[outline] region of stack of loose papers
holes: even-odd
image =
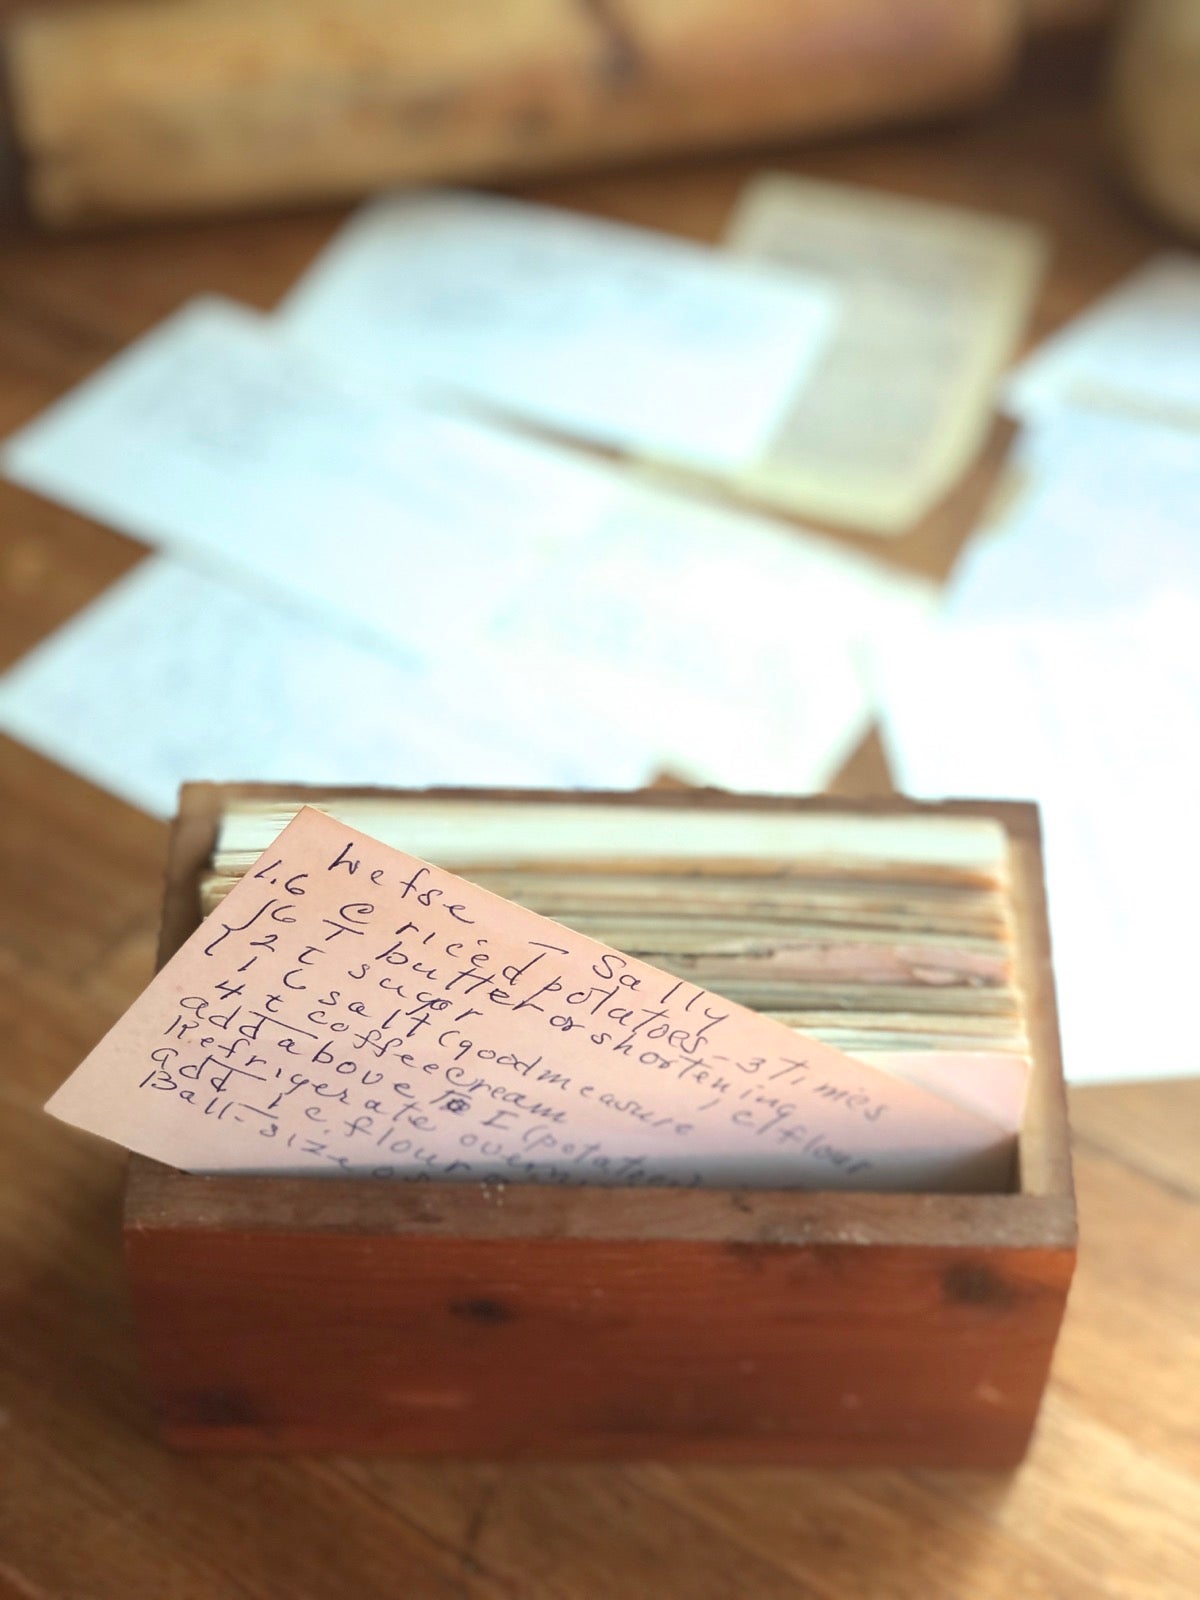
[[[757,450],[830,338],[839,299],[823,282],[655,235],[505,201],[441,195],[372,206],[338,238],[275,318],[211,297],[190,303],[6,443],[7,477],[136,537],[161,552],[0,679],[0,726],[153,812],[170,813],[179,781],[195,777],[627,787],[662,771],[733,787],[789,790],[822,788],[860,738],[871,716],[862,665],[871,646],[920,626],[931,604],[929,587],[766,518],[709,507],[578,447],[581,441],[726,468]],[[575,447],[531,433],[522,423],[575,438]]]
[[[1029,1064],[1029,1031],[1016,971],[1009,843],[1003,826],[991,817],[904,813],[889,815],[561,803],[381,796],[358,800],[316,794],[309,802],[386,843],[401,843],[509,899],[844,1050],[983,1105],[988,1102],[1011,1128],[1019,1126]],[[212,911],[300,809],[283,794],[226,802],[210,869],[201,881],[201,910]]]
[[[1200,897],[1195,821],[1200,800],[1200,674],[1196,643],[1200,628],[1200,261],[1171,256],[1153,264],[1040,350],[1015,374],[1008,395],[1029,429],[1022,452],[1024,486],[992,529],[971,547],[952,580],[942,625],[881,658],[879,674],[888,749],[899,784],[916,795],[1024,795],[1041,801],[1046,831],[1051,912],[1068,1074],[1078,1080],[1200,1072],[1190,1008],[1191,917]]]

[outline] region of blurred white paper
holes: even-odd
[[[1195,914],[1200,901],[1200,854],[1195,845],[1195,820],[1200,811],[1200,655],[1196,650],[1200,605],[1164,596],[1136,613],[1094,621],[967,625],[951,622],[882,655],[877,666],[886,747],[899,788],[918,797],[966,796],[1035,799],[1042,806],[1052,936],[1067,1076],[1077,1083],[1200,1073],[1200,1046],[1194,1025]]]
[[[1064,405],[1038,424],[1020,450],[1029,483],[989,532],[966,548],[945,593],[948,612],[962,621],[1094,616],[1136,607],[1176,593],[1200,598],[1200,434],[1139,417]]]
[[[355,361],[404,384],[420,378],[571,436],[694,465],[737,465],[757,453],[817,357],[836,314],[834,296],[821,281],[763,266],[731,262],[718,252],[678,238],[533,204],[472,193],[436,192],[379,201],[367,207],[340,232],[284,303],[281,314],[289,331],[333,359]]]
[[[441,416],[398,392],[386,399],[287,344],[263,318],[210,299],[184,310],[7,443],[4,465],[15,480],[204,564],[256,593],[298,606],[341,636],[355,629],[383,651],[415,657],[460,719],[554,756],[565,783],[624,786],[662,769],[740,789],[805,790],[823,787],[861,736],[870,717],[857,652],[878,631],[913,622],[929,604],[929,586],[778,524],[649,487],[622,470],[477,423]],[[364,781],[364,760],[351,749],[321,781]],[[327,643],[315,623],[294,643],[318,660]],[[406,715],[418,690],[402,692]]]
[[[1,460],[7,477],[150,543],[204,557],[333,610],[399,645],[437,650],[462,639],[554,551],[591,527],[613,491],[612,477],[553,448],[427,408],[392,392],[386,399],[287,345],[268,320],[229,302],[207,298],[190,303],[7,442]]]
[[[597,715],[618,715],[653,740],[669,770],[686,779],[741,789],[787,792],[819,790],[829,782],[870,725],[872,710],[862,671],[866,646],[923,627],[934,600],[933,587],[841,548],[828,539],[798,533],[757,517],[644,485],[631,489],[595,539],[579,542],[518,597],[488,633],[501,649],[518,649],[527,666]]]
[[[945,496],[981,449],[992,421],[997,380],[1024,328],[1043,265],[1045,246],[1041,232],[1022,222],[851,186],[770,174],[748,187],[729,230],[728,247],[739,255],[826,278],[841,292],[843,310],[835,332],[757,459],[736,479],[749,495],[806,515],[884,534],[901,534]]]
[[[1006,404],[1015,416],[1028,423],[1043,419],[1070,401],[1147,414],[1200,429],[1200,256],[1172,253],[1158,256],[1039,347],[1013,374],[1006,388]]]
[[[0,677],[0,729],[152,814],[172,816],[183,780],[255,780],[322,784],[556,786],[638,783],[650,774],[628,743],[608,745],[581,729],[574,752],[546,748],[541,717],[498,717],[489,696],[500,689],[497,680],[465,665],[461,678],[448,681],[417,660],[404,658],[167,557],[142,563]]]

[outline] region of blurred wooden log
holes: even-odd
[[[1046,32],[1088,29],[1108,20],[1115,10],[1116,0],[1023,0],[1027,24],[1031,31]]]
[[[1138,0],[1125,8],[1116,38],[1111,79],[1111,120],[1118,157],[1127,181],[1141,200],[1164,221],[1193,238],[1200,237],[1200,0]]]
[[[349,196],[389,184],[451,179],[497,179],[643,156],[827,132],[947,110],[979,100],[1004,77],[1022,28],[1020,0],[504,0],[163,0],[34,12],[13,21],[7,43],[13,117],[28,204],[39,220],[58,225],[233,209]]]

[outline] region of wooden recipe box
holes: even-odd
[[[634,795],[527,797],[654,807],[762,806],[833,812],[955,812],[996,817],[1008,832],[1017,951],[1034,1071],[1014,1193],[955,1195],[461,1184],[340,1178],[194,1176],[131,1157],[124,1220],[128,1272],[144,1368],[166,1441],[181,1448],[385,1450],[494,1457],[620,1457],[742,1462],[1012,1466],[1024,1454],[1043,1390],[1075,1260],[1075,1211],[1035,808],[1020,804],[764,799],[656,790]],[[228,798],[257,794],[304,800],[305,790],[196,784],[185,789],[171,843],[159,961],[175,951],[199,922],[198,878],[211,857],[219,816]]]

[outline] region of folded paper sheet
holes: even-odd
[[[750,187],[736,212],[727,241],[737,254],[827,279],[839,292],[842,310],[834,332],[756,460],[735,476],[740,488],[759,499],[819,519],[885,535],[902,533],[944,497],[981,447],[992,418],[996,382],[1024,328],[1045,257],[1042,236],[1026,223],[853,187],[770,174]]]
[[[741,263],[685,239],[496,196],[437,191],[384,200],[366,208],[338,234],[281,308],[286,330],[329,358],[360,364],[394,382],[417,379],[567,435],[696,466],[734,465],[755,456],[816,358],[834,322],[836,297],[825,283],[761,263]]]
[[[717,1183],[880,1189],[1003,1189],[1012,1163],[1011,1131],[533,913],[307,808],[285,829],[48,1104],[54,1114],[158,1159],[196,1171],[348,1172],[385,1177],[685,1185]]]

